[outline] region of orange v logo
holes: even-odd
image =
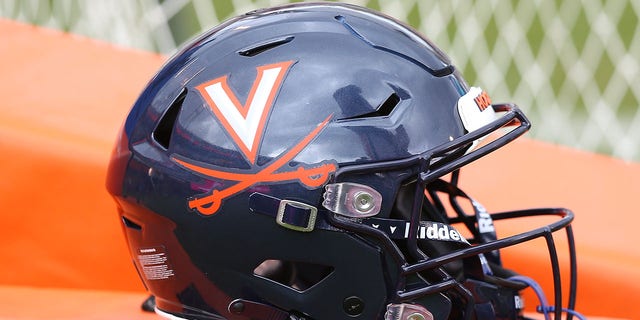
[[[226,130],[250,163],[255,164],[258,149],[269,113],[286,73],[294,61],[288,61],[257,67],[257,79],[254,82],[246,102],[243,106],[227,83],[227,76],[223,76],[200,85],[196,87]]]

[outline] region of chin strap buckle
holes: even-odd
[[[276,217],[276,221],[279,225],[292,230],[303,232],[309,232],[313,231],[316,222],[317,214],[317,208],[313,206],[300,202],[284,199],[280,201]]]
[[[427,309],[420,305],[412,304],[403,303],[399,304],[388,304],[387,309],[384,320],[433,320],[434,318],[432,314]]]

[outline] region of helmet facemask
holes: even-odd
[[[561,311],[562,293],[558,258],[552,233],[565,228],[568,236],[571,262],[569,309],[573,309],[575,301],[575,281],[576,275],[575,250],[570,224],[574,215],[566,209],[535,209],[489,214],[480,203],[473,199],[458,187],[460,167],[506,144],[529,129],[528,121],[516,105],[490,105],[499,116],[493,121],[422,155],[402,160],[341,168],[334,179],[340,181],[342,176],[363,175],[367,173],[414,168],[413,177],[405,180],[398,189],[393,206],[386,223],[380,223],[386,219],[366,218],[362,219],[346,218],[338,214],[330,215],[332,223],[341,228],[370,236],[382,242],[393,258],[403,266],[396,294],[388,308],[388,315],[398,316],[398,310],[423,296],[444,293],[452,300],[451,312],[463,318],[475,313],[493,313],[499,318],[514,319],[520,316],[524,306],[519,292],[531,285],[521,280],[521,276],[503,266],[500,256],[500,249],[538,238],[545,238],[551,257],[551,262],[554,275],[555,311],[558,317]],[[558,221],[531,231],[498,239],[493,221],[507,219],[544,215],[559,216]],[[406,226],[404,239],[390,239],[388,230],[380,231],[385,227],[397,225],[399,221]],[[465,228],[462,233],[456,227]]]

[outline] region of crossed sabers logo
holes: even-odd
[[[196,87],[222,125],[251,165],[255,165],[257,154],[268,117],[276,96],[288,70],[294,62],[288,61],[257,67],[257,75],[246,102],[242,105],[229,86],[225,76],[206,82]],[[185,168],[211,178],[235,181],[233,185],[221,190],[215,190],[203,196],[189,198],[188,203],[189,207],[204,215],[211,215],[217,212],[223,200],[244,190],[258,183],[268,182],[297,181],[310,188],[317,188],[323,185],[328,179],[330,174],[336,170],[336,165],[332,163],[325,163],[315,167],[308,168],[301,166],[289,171],[279,171],[307,146],[323,129],[332,117],[330,115],[298,143],[265,166],[261,167],[257,172],[247,173],[230,172],[215,169],[200,165],[185,158],[172,156],[173,161]]]

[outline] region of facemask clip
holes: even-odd
[[[368,186],[350,182],[340,183],[328,184],[325,188],[323,207],[335,213],[352,218],[364,218],[374,216],[380,212],[382,200],[381,194],[374,189]]]

